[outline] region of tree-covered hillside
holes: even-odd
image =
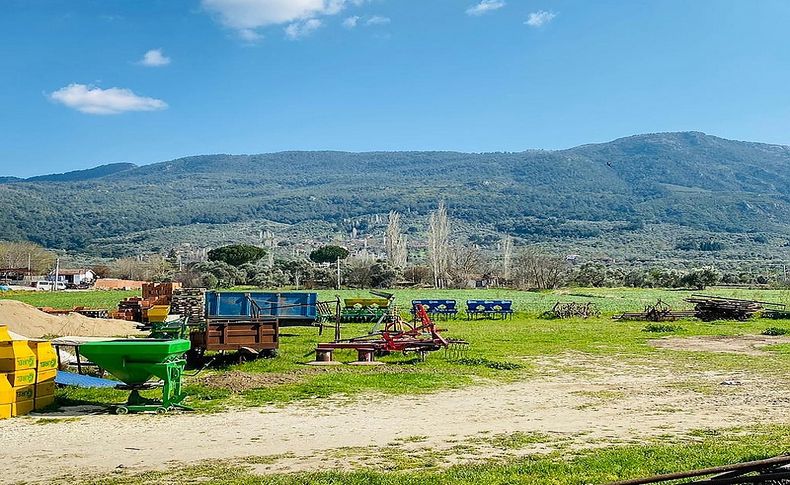
[[[32,240],[49,247],[102,252],[92,241],[151,229],[207,223],[222,224],[261,219],[294,224],[315,220],[341,224],[344,219],[395,210],[405,214],[424,214],[435,208],[438,199],[446,200],[453,216],[471,224],[524,237],[600,237],[602,222],[616,232],[638,231],[644,224],[672,224],[705,231],[740,233],[759,231],[790,234],[790,147],[727,140],[695,132],[641,135],[559,151],[530,151],[515,153],[400,152],[288,152],[254,155],[202,155],[144,166],[111,166],[107,174],[90,172],[87,177],[56,177],[6,181],[0,185],[0,227],[4,239]]]

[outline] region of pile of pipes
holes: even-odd
[[[673,311],[671,307],[660,299],[653,305],[649,305],[645,306],[643,312],[624,313],[619,315],[616,315],[612,318],[619,320],[633,320],[659,322],[664,321],[673,321],[682,318],[688,318],[697,316],[697,312],[692,310],[690,311]]]
[[[736,320],[743,321],[748,319],[768,306],[775,308],[779,307],[784,308],[784,305],[753,300],[748,300],[702,295],[693,295],[685,300],[685,301],[695,304],[696,316],[704,321],[723,320]]]
[[[584,303],[570,302],[561,302],[557,301],[551,310],[545,313],[544,316],[550,318],[558,318],[562,319],[571,318],[587,318],[600,316],[600,311],[595,303],[589,302]]]

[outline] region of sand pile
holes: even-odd
[[[134,323],[121,320],[91,318],[74,313],[63,316],[51,315],[40,311],[36,308],[27,304],[14,300],[0,299],[0,324],[7,325],[10,331],[28,338],[41,338],[47,336],[86,336],[109,337],[137,335],[141,334]]]

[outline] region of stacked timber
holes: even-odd
[[[702,295],[693,295],[685,300],[695,305],[696,316],[704,321],[723,320],[738,320],[743,321],[748,319],[763,309],[764,302]]]
[[[188,317],[187,323],[191,325],[201,325],[205,324],[205,289],[201,288],[179,288],[173,290],[170,308],[171,314],[177,314],[183,317]]]
[[[548,318],[558,318],[562,319],[571,318],[583,318],[598,317],[601,313],[596,304],[592,302],[581,303],[575,302],[561,302],[557,301],[550,311],[545,312],[544,316]]]
[[[633,320],[658,322],[665,321],[673,321],[682,318],[688,318],[697,316],[697,311],[675,311],[666,303],[659,299],[654,305],[646,305],[643,312],[624,313],[619,315],[616,315],[612,318],[619,320]]]

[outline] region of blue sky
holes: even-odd
[[[24,176],[86,168],[105,163],[125,161],[141,164],[206,153],[255,153],[296,149],[516,151],[532,148],[562,148],[644,132],[697,130],[729,138],[790,144],[790,1],[733,1],[365,0],[3,0],[0,6],[0,175]]]

